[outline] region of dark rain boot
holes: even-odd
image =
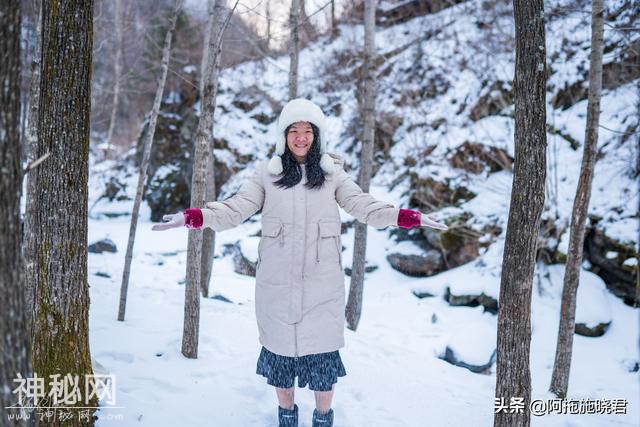
[[[312,427],[333,427],[333,410],[331,409],[326,413],[319,413],[317,409],[314,409],[313,416],[313,420]]]
[[[279,406],[278,407],[279,423],[279,427],[298,427],[298,409],[297,404],[294,404],[294,409],[285,409]]]

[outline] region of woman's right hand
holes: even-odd
[[[185,224],[185,216],[183,212],[181,212],[174,214],[164,215],[162,219],[166,222],[162,224],[157,224],[152,226],[152,230],[156,231],[160,231],[184,226]]]

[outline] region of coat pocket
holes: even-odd
[[[334,220],[323,220],[318,223],[318,238],[316,242],[316,262],[326,259],[330,261],[335,259],[342,270],[342,262],[340,236],[341,236],[341,222]]]
[[[282,248],[284,245],[284,239],[283,224],[278,220],[267,220],[263,219],[262,225],[261,236],[258,247],[258,257],[256,269],[260,266],[265,255],[265,251],[271,251],[279,247]]]

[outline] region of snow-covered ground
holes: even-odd
[[[259,351],[253,304],[254,278],[234,274],[231,257],[216,258],[210,294],[222,294],[234,303],[211,299],[201,300],[199,359],[186,359],[181,353],[187,229],[152,232],[147,207],[143,205],[134,254],[125,323],[115,320],[130,217],[90,219],[89,242],[108,237],[117,244],[118,253],[90,254],[89,268],[91,292],[90,337],[92,356],[116,377],[117,408],[100,410],[99,426],[277,426],[277,402],[274,390],[254,370]],[[348,375],[339,379],[333,405],[337,426],[461,426],[493,424],[495,364],[490,375],[475,374],[437,358],[448,345],[467,363],[486,364],[495,346],[497,316],[483,312],[482,308],[451,307],[443,300],[444,288],[480,290],[497,297],[500,277],[470,263],[428,279],[409,278],[392,269],[384,257],[398,245],[388,239],[387,232],[369,228],[368,261],[380,268],[367,275],[362,319],[356,333],[346,329],[346,347],[340,350]],[[605,290],[600,278],[590,273],[583,273],[578,304],[578,320],[593,321],[612,319],[611,327],[602,338],[575,337],[568,399],[627,399],[627,415],[548,415],[532,418],[533,426],[638,426],[638,373],[628,371],[637,358],[638,313]],[[533,296],[531,363],[534,400],[552,398],[547,392],[553,363],[562,279],[562,266],[552,266],[537,275]],[[234,230],[216,234],[217,254],[223,244],[241,240],[246,256],[255,258],[258,238],[249,236],[259,228],[259,222],[249,220]],[[301,426],[309,426],[314,404],[313,393],[308,388],[295,390],[301,413]],[[91,213],[96,218],[101,211],[130,211],[131,202],[109,204],[100,202]],[[493,245],[481,258],[486,265],[494,264],[503,250]],[[346,266],[350,265],[354,230],[343,236]],[[394,195],[374,186],[371,192],[379,198],[393,202]],[[418,300],[411,290],[427,290],[437,296]],[[100,272],[110,274],[110,279],[95,275]]]

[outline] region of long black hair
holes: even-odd
[[[303,185],[310,189],[318,189],[322,187],[325,181],[325,176],[320,164],[321,155],[320,150],[321,144],[319,128],[315,125],[310,123],[313,133],[313,141],[305,159],[307,182]],[[281,156],[284,176],[273,183],[281,188],[289,188],[298,184],[302,178],[302,171],[300,165],[289,148],[287,143],[285,142],[285,153]],[[289,131],[292,125],[289,125],[284,132],[285,141]]]

